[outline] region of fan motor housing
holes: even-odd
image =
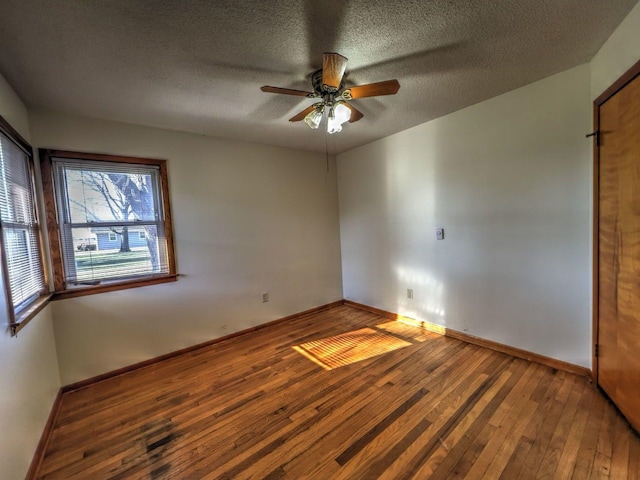
[[[324,97],[327,95],[335,95],[339,92],[344,89],[344,81],[341,81],[340,85],[336,90],[332,87],[327,86],[322,83],[323,72],[322,68],[313,73],[311,77],[312,86],[314,90],[319,96]]]

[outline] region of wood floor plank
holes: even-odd
[[[540,480],[553,478],[557,469],[560,457],[567,441],[567,435],[573,423],[577,408],[587,383],[576,377],[573,388],[564,405],[555,429],[536,475],[536,479]]]
[[[521,437],[515,450],[507,462],[500,477],[505,480],[509,480],[517,478],[533,478],[536,472],[531,470],[537,466],[531,467],[527,467],[527,461],[529,461],[533,446],[539,442],[538,436],[549,410],[561,387],[566,376],[561,372],[553,371],[546,367],[541,367],[544,372],[543,379],[536,387],[533,391],[529,400],[538,404],[538,406]],[[528,472],[524,470],[528,468]]]
[[[615,420],[615,412],[611,404],[607,402],[605,405],[605,411],[604,420],[600,429],[596,447],[596,451],[590,478],[597,479],[610,479],[611,458],[612,454],[613,438],[614,434],[613,429],[613,424]]]
[[[607,401],[602,395],[598,395],[594,388],[592,404],[589,413],[589,418],[582,439],[572,479],[579,480],[590,478],[596,453],[596,447],[600,432],[604,419],[604,412]]]
[[[640,480],[640,436],[631,431],[630,436],[629,455],[628,476],[628,480]]]
[[[451,449],[455,447],[468,431],[473,422],[480,416],[491,401],[512,375],[509,371],[503,371],[495,382],[449,435],[441,440],[441,444],[421,467],[416,476],[423,476],[423,478],[428,478],[432,476],[436,470],[447,457]]]
[[[519,478],[522,479],[535,477],[543,459],[552,436],[553,432],[561,414],[564,404],[573,386],[576,377],[572,375],[561,375],[562,383],[555,397],[551,396],[547,398],[544,416],[539,422],[529,424],[529,432],[524,434],[535,440],[533,444]],[[531,431],[536,432],[531,436]],[[532,431],[530,427],[534,427]]]
[[[537,408],[537,403],[530,401],[526,401],[519,409],[511,411],[506,419],[481,452],[481,461],[476,461],[469,472],[469,476],[478,475],[478,478],[499,478],[506,464],[517,444],[517,440],[521,438],[524,429]]]
[[[461,441],[457,443],[434,473],[434,477],[446,479],[458,479],[467,478],[468,473],[498,428],[492,425],[489,421],[512,390],[514,386],[520,379],[527,366],[524,362],[514,361],[512,365],[512,376],[489,403],[484,411],[473,423]]]
[[[629,459],[629,445],[631,433],[630,431],[621,427],[624,421],[619,414],[617,416],[614,427],[611,462],[610,474],[610,478],[614,479],[628,477]]]
[[[559,461],[555,476],[559,478],[571,478],[576,464],[582,438],[586,429],[589,412],[594,396],[592,387],[585,383],[585,387],[573,421],[564,443],[564,447]]]
[[[413,478],[422,466],[435,452],[440,445],[452,432],[463,419],[482,398],[491,387],[498,379],[509,362],[513,361],[497,354],[492,356],[493,360],[482,375],[473,375],[455,391],[450,396],[445,408],[440,407],[431,417],[432,424],[419,441],[410,447],[391,465],[382,478]]]
[[[59,413],[36,478],[45,479],[289,479],[385,479],[538,478],[627,478],[640,480],[640,439],[605,397],[583,378],[389,320],[375,314],[344,305],[300,318],[295,318],[63,394]],[[327,371],[295,351],[294,346],[344,334],[367,328],[407,341],[406,347]]]
[[[464,378],[461,364],[455,362],[450,359],[442,362],[441,368],[434,370],[430,376],[423,379],[414,379],[412,376],[411,381],[424,381],[423,386],[430,390],[430,394],[419,400],[414,408],[409,411],[386,429],[383,437],[376,438],[351,460],[349,466],[337,478],[351,478],[370,475],[366,472],[382,472],[398,457],[396,445],[406,443],[406,432],[411,431],[415,432],[414,428],[418,425],[431,425],[431,421],[427,417],[426,413],[437,409],[439,405],[447,405],[447,399]],[[485,368],[484,363],[490,357],[481,355],[476,355],[476,372],[480,372]],[[372,462],[372,455],[377,461]]]
[[[413,380],[407,384],[417,384],[428,390],[429,393],[417,401],[415,407],[408,411],[395,424],[386,426],[384,440],[374,439],[365,451],[349,462],[338,477],[355,478],[361,475],[367,475],[365,466],[370,465],[369,451],[374,450],[380,455],[388,451],[381,443],[391,446],[397,434],[401,434],[406,428],[410,428],[425,417],[423,412],[428,412],[438,408],[438,404],[446,404],[446,400],[453,390],[459,386],[464,377],[456,370],[462,366],[447,360],[442,362],[442,367],[434,371],[435,375],[433,379],[423,378],[414,379],[414,372],[408,372]],[[307,473],[306,460],[300,456],[284,468],[292,475],[300,475]],[[482,371],[487,357],[480,355],[476,355],[476,371]],[[350,432],[358,425],[344,424],[337,430],[345,430]],[[371,418],[371,422],[375,423],[376,412],[368,412],[364,410],[364,414]],[[391,457],[384,455],[385,461],[391,461]],[[374,468],[380,471],[384,468],[378,465]],[[320,453],[310,449],[308,454]],[[416,372],[420,377],[422,369],[417,369]],[[450,372],[445,376],[444,371]],[[366,463],[362,465],[362,458]],[[398,395],[403,394],[399,390]]]
[[[510,480],[518,476],[523,467],[532,445],[534,441],[526,437],[521,436],[514,451],[504,467],[504,468],[499,478],[501,480]]]

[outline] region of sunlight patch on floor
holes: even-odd
[[[420,328],[427,331],[440,335],[447,335],[447,328],[439,325],[411,318],[410,317],[398,316],[397,322],[398,322]]]
[[[337,368],[412,345],[411,343],[370,328],[365,328],[294,346],[293,349],[315,363],[327,370]]]
[[[431,338],[433,338],[437,335],[423,328],[420,325],[399,321],[390,321],[382,324],[376,325],[376,328],[386,331],[398,336],[410,338],[419,342],[423,342]]]

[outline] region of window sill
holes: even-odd
[[[75,288],[62,291],[58,291],[53,294],[53,300],[63,299],[115,291],[165,283],[177,281],[178,274],[168,275],[144,279],[140,279],[118,282],[112,282],[103,285],[82,287]]]
[[[14,336],[33,318],[48,304],[53,295],[51,294],[45,294],[34,301],[26,308],[17,314],[14,323],[10,325],[12,337]]]

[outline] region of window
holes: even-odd
[[[143,231],[138,232],[139,234],[139,239],[141,240],[145,240],[146,238],[145,232]]]
[[[36,211],[32,157],[32,149],[4,119],[0,116],[0,219],[2,230],[3,274],[10,321],[14,334],[20,324],[25,322],[30,314],[35,313],[32,309],[35,302],[48,293],[44,277],[40,243],[39,226]]]
[[[48,210],[50,243],[56,296],[76,296],[175,280],[176,276],[167,186],[166,161],[160,160],[49,150],[40,150],[43,185]],[[88,250],[81,247],[82,238],[96,237],[96,248]],[[133,233],[141,230],[144,242],[134,241]]]

